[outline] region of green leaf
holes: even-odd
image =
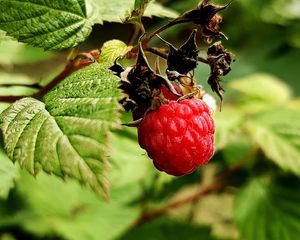
[[[154,16],[164,18],[174,18],[178,17],[178,13],[174,11],[171,9],[165,7],[155,2],[150,2],[150,3],[147,7],[144,14],[145,17],[150,17]]]
[[[112,65],[118,56],[119,57],[120,57],[124,55],[133,48],[131,47],[133,46],[128,46],[123,42],[119,40],[115,39],[113,40],[111,40],[104,43],[101,49],[101,53],[100,57],[101,61],[107,63],[108,65]]]
[[[39,169],[43,170],[61,177],[70,176],[86,184],[99,194],[104,193],[107,187],[106,176],[106,172],[108,165],[106,158],[110,129],[118,124],[118,99],[119,95],[117,78],[110,73],[106,66],[98,64],[94,64],[76,72],[68,77],[53,90],[45,96],[44,103],[32,98],[26,98],[19,100],[1,114],[1,129],[4,139],[4,146],[9,158],[20,163],[21,167],[26,168],[30,173],[35,175]]]
[[[103,202],[90,191],[82,187],[76,182],[72,180],[66,182],[43,173],[39,174],[35,180],[27,174],[23,172],[20,180],[17,185],[18,201],[18,206],[9,211],[4,211],[0,209],[0,226],[17,226],[37,236],[42,239],[47,235],[60,235],[63,239],[82,240],[84,239],[95,240],[101,239],[106,240],[115,239],[129,228],[137,218],[140,212],[139,207],[131,205],[123,199],[130,197],[132,192],[128,188],[124,191],[115,192],[117,196],[108,202]]]
[[[136,129],[123,129],[117,134],[113,134],[112,141],[112,152],[109,159],[113,167],[110,174],[110,178],[112,186],[119,187],[135,183],[135,184],[144,182],[149,176],[154,175],[156,171],[153,166],[152,162],[146,155],[144,150],[138,145]]]
[[[5,153],[1,145],[0,150],[0,199],[6,199],[8,196],[10,188],[11,190],[15,185],[16,180],[19,178],[19,168],[10,161],[10,160]],[[9,105],[8,103],[4,103],[0,102],[0,112],[1,112],[6,109]]]
[[[215,121],[215,126],[216,130],[215,137],[215,149],[218,150],[223,149],[224,147],[235,139],[240,131],[242,123],[243,123],[243,116],[238,111],[233,108],[228,107],[224,107],[221,113],[216,113],[213,117]]]
[[[235,216],[237,224],[243,239],[252,240],[292,240],[297,239],[300,235],[300,208],[299,204],[300,200],[300,193],[299,188],[295,189],[290,189],[281,187],[274,184],[270,184],[260,179],[255,179],[239,193],[236,203]]]
[[[230,164],[234,164],[239,161],[252,157],[253,149],[253,145],[251,141],[247,135],[246,137],[246,134],[241,133],[230,143],[224,148],[222,150],[222,154],[227,164],[232,165]]]
[[[3,41],[11,40],[11,38],[7,36],[6,37],[6,32],[1,30],[0,28],[0,43]]]
[[[152,1],[150,0],[135,0],[134,5],[134,9],[139,9],[146,5],[150,2]]]
[[[10,73],[0,71],[0,85],[7,84],[21,84],[28,85],[33,84],[35,83],[32,78],[27,75],[22,74]]]
[[[12,163],[6,155],[3,150],[4,149],[0,149],[0,199],[6,199],[8,196],[9,190],[15,186],[15,182],[19,177],[19,168]]]
[[[265,74],[255,74],[233,81],[228,84],[228,87],[239,92],[241,96],[241,99],[239,99],[239,104],[242,105],[243,109],[247,111],[259,111],[268,108],[276,106],[281,105],[289,100],[292,96],[292,92],[290,88],[284,83],[275,77],[271,75]]]
[[[22,42],[28,43],[34,46],[41,47],[47,49],[58,49],[74,47],[85,40],[92,30],[92,26],[96,20],[92,13],[87,13],[85,2],[84,0],[72,0],[62,1],[56,0],[48,1],[26,0],[0,0],[0,10],[2,14],[0,16],[0,29],[6,31],[8,35],[13,37]]]
[[[259,114],[252,120],[247,123],[247,129],[250,135],[262,150],[268,158],[278,165],[284,170],[292,172],[297,175],[300,175],[300,122],[298,121],[300,118],[300,112],[286,109],[277,110],[269,111]]]
[[[0,60],[0,64],[6,65],[17,64],[25,64],[32,63],[43,60],[47,60],[53,56],[53,52],[46,52],[41,49],[37,48],[24,44],[18,42],[13,40],[9,40],[3,41],[0,40],[0,53],[1,51]]]
[[[283,82],[274,76],[267,74],[257,73],[259,74],[254,74],[231,82],[227,85],[231,88],[240,92],[241,93],[246,95],[247,97],[256,98],[266,101],[270,101],[280,103],[284,102],[290,99],[292,95],[291,88]]]
[[[0,71],[0,95],[5,96],[10,96],[8,95],[16,96],[20,95],[23,96],[27,96],[32,94],[36,92],[37,90],[29,86],[30,84],[34,84],[35,83],[32,78],[28,76],[23,74],[19,74],[3,72]],[[6,84],[9,85],[20,84],[25,86],[5,86]]]
[[[210,228],[201,226],[193,225],[188,223],[182,222],[169,218],[159,218],[159,219],[152,221],[130,231],[120,238],[118,240],[141,240],[139,239],[148,240],[180,240],[184,239],[193,240],[205,239],[206,240],[213,240],[217,239],[210,235]]]
[[[103,21],[114,22],[121,22],[125,20],[128,15],[134,10],[135,2],[134,0],[93,0],[95,4],[97,4],[99,7],[100,14],[103,20]],[[173,11],[164,7],[159,4],[154,2],[155,1],[151,1],[147,6],[145,14],[145,16],[149,17],[153,16],[164,17],[170,17],[172,18],[178,15]]]

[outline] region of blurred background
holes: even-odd
[[[300,83],[299,79],[300,61],[300,0],[236,0],[222,13],[223,19],[221,28],[230,40],[222,40],[224,46],[235,54],[236,61],[232,64],[232,70],[221,82],[225,90],[223,111],[214,114],[217,129],[216,138],[216,153],[211,162],[191,175],[175,178],[155,170],[145,153],[137,144],[135,129],[125,129],[113,132],[112,141],[113,145],[109,159],[111,163],[111,200],[107,203],[99,199],[91,192],[74,181],[64,182],[41,172],[35,179],[12,164],[1,149],[0,180],[0,240],[21,239],[113,239],[132,240],[139,239],[234,240],[273,240],[277,239],[298,240],[300,235],[300,137]],[[0,95],[29,95],[37,90],[17,84],[29,84],[51,80],[64,66],[69,51],[47,52],[12,40],[0,41]],[[127,42],[132,30],[132,26],[105,22],[104,25],[95,26],[88,40],[79,47],[82,52],[101,47],[104,42],[115,38]],[[185,24],[168,29],[160,35],[176,46],[180,46],[188,37],[194,26]],[[159,0],[162,5],[178,13],[182,13],[196,6],[199,1]],[[199,63],[196,73],[197,80],[207,91],[211,92],[206,82],[209,72],[209,67]],[[144,19],[146,29],[150,31],[165,23],[167,19],[154,17]],[[222,176],[225,185],[211,191],[206,187],[218,181],[218,176]],[[200,44],[200,54],[205,56],[207,46]],[[165,46],[155,38],[151,44],[158,46]],[[123,121],[130,119],[130,115],[123,113]],[[5,109],[9,104],[0,103],[1,109]],[[227,1],[213,1],[224,5]],[[148,211],[154,215],[146,216]]]

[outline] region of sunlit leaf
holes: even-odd
[[[298,121],[300,118],[300,112],[286,109],[282,109],[280,110],[268,111],[258,115],[252,120],[247,123],[247,129],[249,133],[252,138],[262,150],[268,158],[278,165],[283,169],[287,171],[293,172],[295,174],[300,175],[300,122]]]
[[[162,17],[170,18],[174,18],[178,17],[178,13],[157,3],[153,2],[150,2],[150,3],[146,9],[144,16],[149,17],[150,17],[154,16],[164,18]]]
[[[126,53],[132,49],[132,46],[128,46],[123,42],[119,40],[115,39],[116,40],[111,40],[104,43],[101,49],[101,53],[100,58],[101,61],[112,65],[114,61],[115,61],[117,57],[121,57],[126,54]]]
[[[134,8],[135,4],[135,0],[92,0],[99,6],[101,6],[100,11],[101,16],[103,20],[103,21],[114,22],[122,22],[129,15]],[[145,16],[150,17],[150,16],[167,17],[172,18],[177,16],[177,14],[173,11],[164,7],[153,1],[151,1],[147,6],[145,14]]]
[[[245,111],[257,111],[276,106],[280,105],[291,99],[292,93],[291,89],[284,83],[275,77],[267,74],[255,74],[233,81],[228,84],[228,87],[239,92],[240,94],[240,98],[237,103],[242,106]]]

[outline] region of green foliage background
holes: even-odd
[[[229,75],[224,78],[222,83],[226,91],[222,112],[216,112],[214,116],[216,123],[216,154],[209,164],[190,175],[177,178],[156,171],[145,153],[138,145],[135,129],[118,129],[117,104],[116,79],[104,71],[94,71],[107,67],[93,65],[72,75],[43,99],[44,103],[27,98],[10,108],[8,103],[1,103],[2,122],[12,121],[12,114],[18,114],[18,126],[7,125],[13,130],[7,133],[16,136],[30,116],[36,120],[22,137],[15,138],[15,142],[7,141],[8,135],[2,136],[3,147],[0,152],[0,239],[99,239],[103,240],[116,239],[154,239],[257,240],[297,240],[300,235],[300,85],[299,79],[300,33],[300,6],[297,0],[271,0],[265,1],[242,0],[233,2],[223,14],[222,29],[230,39],[223,44],[237,56]],[[77,1],[51,1],[59,9],[49,13],[53,18],[62,17],[61,12],[66,13],[64,27],[49,21],[44,29],[34,28],[34,32],[16,31],[27,24],[26,20],[18,21],[13,28],[9,23],[9,14],[18,14],[6,5],[10,1],[0,0],[0,22],[0,29],[5,30],[7,34],[32,45],[48,49],[59,49],[73,46],[83,41],[92,33],[82,46],[85,50],[94,48],[96,42],[99,48],[105,40],[116,38],[127,42],[131,26],[119,24],[134,6],[138,6],[143,1],[113,1],[99,0]],[[17,42],[0,30],[0,95],[30,95],[36,90],[25,86],[6,87],[5,84],[32,84],[40,81],[44,84],[56,74],[65,61],[67,51],[47,51]],[[32,148],[34,132],[41,126],[42,117],[35,118],[37,114],[51,116],[54,121],[40,133],[53,142],[56,136],[66,136],[60,140],[69,141],[69,147],[61,150],[60,156],[65,162],[52,161],[49,165],[43,164],[43,160],[54,151],[39,151],[38,155],[26,155]],[[212,192],[196,201],[189,202],[171,210],[151,221],[136,225],[137,220],[143,212],[162,208],[171,202],[187,197],[211,184],[218,175],[231,171],[237,169],[226,178],[227,186],[219,192]],[[197,5],[198,1],[161,0],[150,4],[145,15],[158,17],[144,19],[146,30],[154,29],[168,20],[160,17],[173,17]],[[186,25],[168,29],[162,36],[177,45],[184,41],[194,26]],[[113,53],[125,51],[126,47],[121,41],[115,41],[112,49],[107,42],[103,57],[108,65],[115,57]],[[200,64],[196,71],[197,80],[209,90],[205,82],[209,71],[208,67]],[[45,9],[36,5],[35,14],[41,14],[39,21],[46,21],[48,16],[42,14]],[[106,202],[90,189],[98,193],[109,195],[110,201]],[[102,163],[96,168],[94,164],[98,157],[106,155]],[[11,1],[17,9],[17,4],[30,4],[30,1]],[[131,117],[123,113],[120,120],[125,123]],[[34,179],[27,171],[18,169],[20,165],[36,175]],[[15,164],[7,158],[4,148],[10,157],[19,164]],[[200,45],[200,54],[205,53],[205,47]],[[83,4],[87,5],[86,12],[80,10]],[[21,110],[29,104],[29,110]],[[60,35],[56,28],[65,33]],[[162,44],[155,40],[153,44]],[[40,142],[41,150],[44,142]]]

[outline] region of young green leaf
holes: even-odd
[[[89,186],[99,194],[105,193],[107,187],[106,176],[106,172],[108,165],[106,158],[110,128],[115,127],[118,122],[118,100],[119,94],[118,87],[118,80],[109,71],[106,66],[95,63],[83,69],[76,72],[67,78],[53,90],[45,96],[44,103],[32,98],[25,98],[15,103],[1,114],[1,129],[3,136],[5,149],[10,159],[17,161],[32,174],[36,174],[40,168],[49,173],[53,173],[61,177],[70,176]]]
[[[252,120],[247,123],[247,129],[250,135],[262,150],[268,158],[274,162],[278,165],[283,169],[294,173],[295,174],[300,175],[300,123],[299,121],[300,117],[300,112],[286,109],[282,109],[280,110],[275,110],[269,111],[259,114]]]
[[[101,61],[106,63],[109,65],[110,63],[112,66],[117,57],[121,57],[126,54],[126,53],[132,49],[132,46],[128,46],[123,42],[119,40],[115,39],[113,40],[111,40],[104,43],[101,49],[101,53],[100,57]]]
[[[300,235],[300,227],[299,222],[300,212],[300,208],[299,204],[300,200],[300,195],[299,188],[293,189],[284,188],[276,185],[267,183],[260,179],[254,179],[251,183],[242,190],[238,196],[236,204],[235,215],[237,225],[241,233],[243,239],[252,240],[272,240],[270,239],[291,240],[298,239]]]
[[[79,43],[84,41],[91,31],[93,23],[98,22],[92,14],[92,13],[86,11],[86,5],[84,0],[70,0],[64,1],[54,0],[50,1],[10,0],[0,0],[0,29],[6,31],[8,35],[13,37],[22,42],[28,43],[34,46],[41,47],[45,49],[58,49],[74,47]]]

